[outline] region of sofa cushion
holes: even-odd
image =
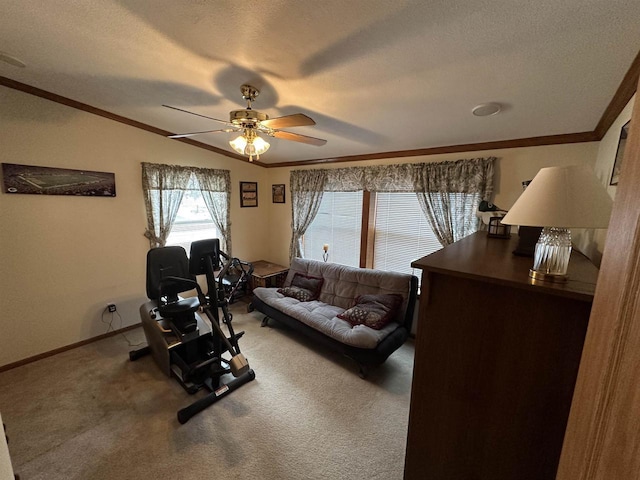
[[[281,288],[277,291],[285,296],[290,297],[296,299],[301,302],[306,302],[314,300],[317,296],[316,294],[314,297],[314,293],[307,289],[292,285],[292,286]]]
[[[324,279],[320,277],[315,277],[296,273],[294,276],[290,286],[281,288],[277,291],[288,297],[294,298],[302,302],[307,302],[317,299],[320,293]]]
[[[399,307],[402,304],[403,298],[400,294],[383,294],[373,295],[361,295],[356,298],[355,305],[337,316],[345,320],[354,326],[359,325],[365,325],[376,330],[380,330],[393,320]]]
[[[320,294],[324,280],[324,278],[301,274],[302,273],[295,273],[293,278],[291,282],[291,285],[307,290],[312,294],[311,300],[317,299]]]

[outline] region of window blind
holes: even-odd
[[[324,192],[320,208],[316,217],[305,233],[303,240],[303,257],[322,261],[323,245],[329,244],[329,261],[346,265],[358,267],[360,256],[360,244],[363,192]]]
[[[373,268],[382,270],[413,274],[420,278],[420,272],[415,269],[411,268],[411,262],[426,255],[433,253],[442,247],[433,232],[420,207],[415,193],[377,193],[375,205],[374,251]]]

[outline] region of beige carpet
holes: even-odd
[[[176,419],[177,410],[193,402],[201,393],[190,397],[175,381],[164,376],[148,356],[134,362],[128,362],[129,345],[120,335],[41,360],[0,374],[0,411],[7,427],[14,470],[23,479],[209,479],[402,479],[413,360],[413,344],[408,342],[365,380],[359,379],[354,362],[317,346],[274,321],[270,327],[260,328],[261,313],[246,314],[246,304],[240,302],[233,305],[235,331],[247,331],[239,343],[257,377],[181,426]],[[145,341],[141,328],[126,333],[131,342]]]

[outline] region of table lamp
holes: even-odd
[[[612,207],[612,201],[605,188],[590,168],[582,166],[542,168],[527,187],[507,214],[501,221],[503,224],[525,226],[544,226],[535,248],[534,265],[528,275],[535,280],[558,282],[567,282],[567,271],[571,250],[571,234],[569,228],[607,228]]]

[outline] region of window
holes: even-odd
[[[150,247],[154,248],[169,244],[182,246],[188,251],[193,240],[211,237],[216,237],[220,239],[222,251],[231,255],[230,223],[229,212],[230,172],[223,170],[148,163],[142,162],[142,181],[147,221],[147,227],[144,234],[149,240]]]
[[[371,196],[375,198],[373,257],[372,267],[376,269],[414,274],[420,278],[420,273],[411,268],[411,262],[442,248],[419,205],[416,193],[378,193]]]
[[[305,233],[303,241],[304,258],[322,261],[323,245],[329,244],[329,261],[351,266],[365,265],[370,268],[414,274],[420,278],[420,273],[411,268],[411,262],[442,248],[420,207],[415,193],[370,193],[361,192],[324,192],[320,208],[316,217]],[[362,232],[362,213],[370,211],[368,231]],[[361,240],[362,236],[367,236],[366,241]],[[363,244],[367,246],[364,250],[360,249]]]
[[[360,263],[360,254],[362,219],[363,191],[357,192],[324,192],[318,213],[314,220],[305,233],[303,240],[303,257],[322,261],[323,247],[324,243],[329,245],[329,261],[337,263],[358,267]]]
[[[481,198],[491,196],[494,157],[447,162],[388,165],[339,169],[296,170],[291,172],[292,195],[297,199],[293,203],[291,254],[322,260],[322,245],[329,243],[329,261],[350,265],[401,272],[414,273],[410,266],[412,261],[441,249],[441,244],[449,244],[478,230],[479,222],[475,212]],[[320,211],[309,226],[308,214]],[[355,194],[344,192],[363,189]]]
[[[175,220],[166,242],[166,246],[182,246],[189,256],[191,244],[194,241],[211,238],[221,238],[220,233],[213,221],[200,191],[195,189],[185,191]],[[213,195],[226,195],[221,193]]]

